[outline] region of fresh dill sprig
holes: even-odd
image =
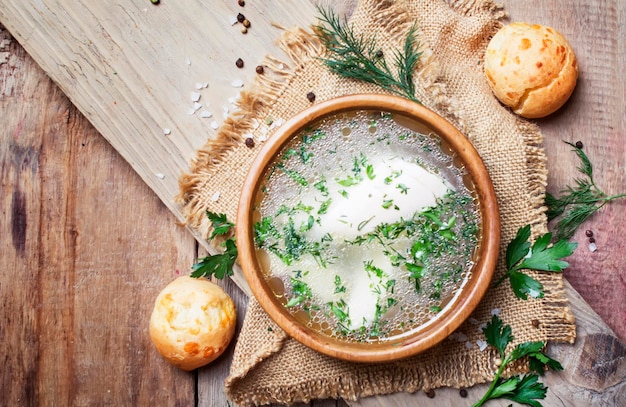
[[[555,237],[557,240],[564,239],[569,239],[580,225],[605,205],[611,201],[619,198],[626,197],[626,193],[611,196],[603,192],[596,184],[593,178],[593,168],[589,159],[582,149],[569,142],[564,142],[572,147],[579,158],[581,163],[577,170],[584,176],[575,179],[575,186],[566,186],[566,189],[561,191],[561,196],[557,197],[547,192],[545,202],[548,208],[546,213],[549,221],[558,218],[555,227]]]
[[[416,26],[411,27],[406,37],[402,50],[394,50],[393,55],[393,62],[397,71],[396,75],[385,60],[383,52],[377,46],[374,38],[366,38],[362,35],[357,35],[344,18],[343,22],[332,10],[328,10],[318,7],[321,24],[314,27],[316,34],[328,51],[330,57],[322,59],[331,72],[335,73],[347,78],[363,81],[377,85],[388,91],[407,98],[417,103],[421,103],[415,96],[415,86],[413,80],[413,75],[422,54],[419,50],[419,44],[416,39]]]

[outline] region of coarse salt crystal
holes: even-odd
[[[495,308],[491,310],[491,315],[498,316],[500,314],[501,310],[499,308]]]
[[[171,133],[171,129],[167,128],[164,128],[163,131],[164,135],[170,135]]]
[[[220,196],[220,192],[218,191],[214,193],[211,199],[214,202],[218,201],[218,200]]]
[[[468,340],[467,335],[463,334],[465,333],[457,332],[453,332],[450,336],[449,334],[449,339],[453,340],[457,342],[464,342]]]
[[[199,90],[203,89],[204,88],[204,84],[199,82],[197,82],[195,86],[196,89]]]
[[[235,80],[231,83],[232,88],[233,87],[238,88],[243,87],[243,81],[239,79]]]
[[[254,130],[258,129],[260,125],[260,121],[255,118],[251,122],[252,127]]]
[[[264,134],[259,137],[259,141],[263,142],[267,140],[267,138],[268,138],[266,134]]]
[[[278,65],[278,68],[279,70],[283,70],[285,67],[285,65],[281,63]]]
[[[487,324],[488,323],[484,323],[480,324],[477,328],[478,332],[481,332],[482,333],[484,328],[486,328]]]
[[[161,173],[156,173],[155,176],[162,180],[165,178],[165,175]]]
[[[194,115],[196,111],[193,107],[191,108],[187,111],[188,116],[189,115]]]
[[[284,122],[285,121],[281,118],[278,119],[274,122],[275,126],[276,127],[277,127],[281,126]]]
[[[197,102],[195,102],[193,106],[194,111],[198,111],[201,107],[202,109],[202,104],[201,104]]]
[[[216,121],[212,121],[210,126],[214,129],[218,129],[219,127],[219,123]]]
[[[488,344],[486,341],[482,340],[477,340],[476,343],[480,351],[484,351],[487,348]]]
[[[209,83],[207,82],[204,83],[204,88],[208,88],[209,87]]]
[[[223,106],[223,112],[225,113],[229,113],[229,107],[227,106]]]
[[[236,17],[231,15],[229,18],[229,21],[231,25],[232,26],[238,23],[238,21]]]
[[[200,100],[201,94],[198,92],[192,92],[191,95],[191,100],[194,102],[198,102]]]
[[[469,319],[468,317],[468,320],[471,324],[476,325],[480,324],[479,323],[479,321],[475,318],[474,317],[470,317]]]
[[[204,118],[208,118],[212,117],[212,113],[206,110],[204,110],[200,113],[200,117]]]
[[[229,97],[228,100],[228,102],[232,105],[236,104],[237,100],[237,98],[235,97]]]
[[[588,247],[591,252],[593,252],[597,251],[597,247],[596,243],[592,242],[590,242]]]
[[[189,57],[186,57],[185,62],[187,65],[191,65],[191,61]]]
[[[465,345],[467,349],[473,349],[474,346],[472,342],[467,341],[466,343],[465,341]]]

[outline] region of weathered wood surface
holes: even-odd
[[[174,269],[186,270],[195,255],[195,244],[143,183],[14,42],[9,47],[9,61],[0,66],[0,148],[2,164],[2,200],[0,293],[3,323],[0,328],[4,362],[0,392],[5,405],[150,404],[192,404],[196,390],[199,405],[226,405],[221,385],[228,366],[228,358],[198,372],[197,391],[194,376],[178,372],[161,361],[151,347],[145,327],[154,296],[173,275]],[[186,115],[196,82],[209,82],[209,88],[202,90],[202,101],[220,122],[223,107],[238,91],[229,84],[239,78],[250,81],[255,63],[266,53],[277,53],[271,42],[280,32],[269,25],[272,20],[287,26],[309,24],[315,11],[308,2],[248,2],[244,10],[254,26],[245,37],[227,21],[239,10],[235,2],[217,4],[164,2],[155,9],[148,1],[131,4],[56,1],[47,3],[1,0],[0,19],[165,204],[178,217],[172,197],[177,193],[176,179],[198,146],[213,133],[208,120]],[[580,57],[581,79],[571,102],[555,116],[540,121],[550,168],[549,190],[556,192],[576,173],[574,156],[560,140],[582,140],[595,165],[598,183],[611,193],[626,190],[626,134],[623,75],[625,6],[622,1],[547,1],[505,2],[512,19],[546,23],[564,32]],[[621,254],[625,244],[620,231],[626,223],[623,200],[602,209],[574,238],[582,244],[565,275],[623,341],[626,337],[626,271]],[[625,374],[623,346],[570,289],[579,322],[579,341],[575,347],[564,346],[563,359],[569,361],[564,377],[550,376],[551,405],[620,405]],[[413,405],[420,395],[397,395],[363,405]],[[437,405],[461,405],[457,390],[437,390]],[[585,250],[584,229],[593,229],[599,248],[595,254]],[[241,314],[246,300],[232,284],[226,283],[240,304]],[[247,62],[241,72],[233,65],[238,56]],[[348,13],[354,1],[337,4]],[[173,129],[171,136],[163,136],[163,126]],[[176,17],[191,23],[173,26]],[[336,405],[331,401],[314,404]]]

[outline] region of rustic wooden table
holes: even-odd
[[[210,366],[188,374],[167,365],[154,350],[147,334],[147,322],[156,294],[179,273],[186,273],[196,257],[205,254],[192,235],[181,225],[152,179],[137,174],[137,159],[121,156],[74,105],[97,124],[98,102],[90,109],[78,95],[81,82],[56,78],[64,92],[46,75],[55,75],[53,67],[43,71],[6,29],[0,27],[0,155],[2,184],[0,234],[0,359],[5,367],[0,370],[0,405],[182,405],[227,406],[222,386],[229,364],[230,352]],[[626,86],[624,81],[626,4],[620,0],[531,0],[524,2],[504,1],[511,20],[549,24],[565,34],[578,54],[581,76],[572,100],[559,113],[538,122],[544,134],[549,170],[548,190],[555,193],[572,181],[577,165],[573,152],[561,140],[582,141],[594,165],[597,183],[608,192],[626,192]],[[626,268],[624,264],[626,199],[607,205],[573,236],[580,244],[565,275],[572,285],[578,318],[593,326],[594,315],[576,295],[576,290],[615,333],[616,338],[601,321],[596,321],[594,340],[578,360],[588,364],[570,367],[566,380],[572,396],[552,399],[548,405],[577,405],[573,400],[595,400],[610,406],[624,401],[626,366]],[[0,21],[19,39],[27,39],[40,28],[17,23],[20,7],[0,0]],[[245,312],[246,296],[231,282],[222,283],[238,303],[240,320]],[[409,405],[408,397],[366,400],[361,405]],[[593,230],[599,251],[592,253],[586,247],[585,229]],[[338,5],[346,14],[352,10],[356,1],[344,1]],[[582,377],[593,373],[602,377],[588,387]],[[344,401],[317,401],[314,406],[344,405]],[[212,95],[217,100],[229,97],[226,88]],[[449,399],[445,403],[460,406],[460,400]],[[28,50],[35,49],[31,41],[23,41]],[[613,382],[601,382],[608,374]],[[568,347],[556,351],[567,355]]]

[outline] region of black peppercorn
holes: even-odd
[[[310,102],[314,102],[316,97],[316,95],[312,92],[308,92],[306,96],[307,98]]]
[[[243,0],[239,0],[238,3],[239,6],[244,7],[245,5],[245,1]]]
[[[255,145],[254,139],[249,137],[245,139],[245,145],[250,148],[253,148]]]
[[[258,65],[255,70],[256,70],[257,75],[258,74],[263,74],[264,72],[264,67],[262,65]]]
[[[242,22],[246,19],[244,15],[240,13],[238,13],[237,17],[237,21],[240,23],[244,23]]]
[[[244,65],[244,61],[240,58],[238,58],[235,63],[238,68],[242,68]]]
[[[433,398],[435,397],[435,391],[432,389],[427,389],[429,390],[425,390],[425,393],[427,397],[432,399]]]
[[[575,144],[576,148],[581,149],[583,148],[583,143],[581,141],[577,141]]]
[[[595,239],[594,237],[590,237],[589,239],[589,243],[595,243]]]
[[[459,393],[462,398],[466,398],[468,396],[468,392],[467,389],[463,388],[461,388],[459,392]]]
[[[539,328],[540,323],[539,320],[535,319],[534,318],[531,322],[532,326],[536,328]]]
[[[586,229],[585,234],[588,237],[592,237],[593,235],[593,231],[589,230],[587,230]]]
[[[375,54],[376,57],[378,58],[382,58],[383,56],[383,52],[382,50],[378,50]]]

